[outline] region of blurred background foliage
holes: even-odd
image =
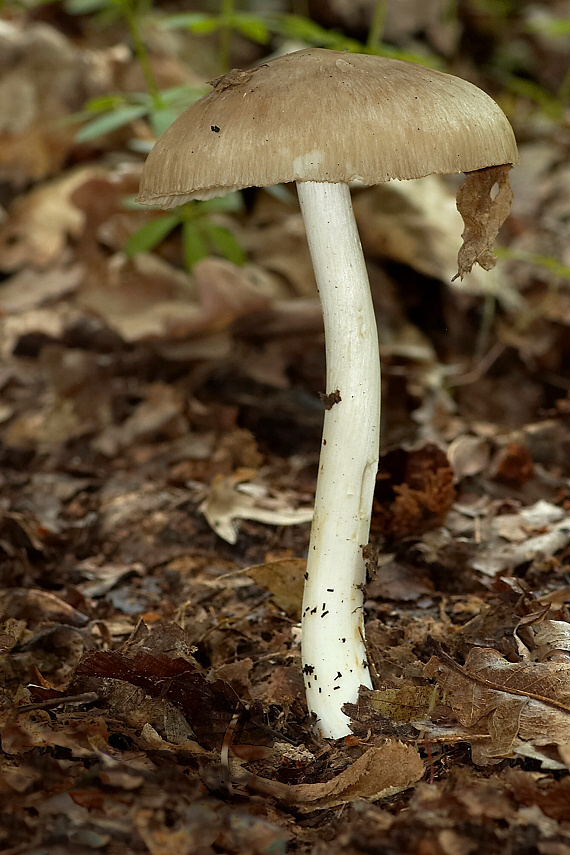
[[[76,139],[84,144],[142,118],[148,122],[151,132],[148,140],[132,139],[130,146],[144,153],[179,113],[208,90],[207,84],[162,86],[156,77],[152,62],[169,51],[188,63],[198,76],[218,76],[233,66],[245,66],[277,53],[314,46],[346,51],[367,52],[418,62],[470,78],[495,96],[513,123],[520,139],[534,135],[537,126],[550,123],[566,125],[570,92],[570,25],[567,2],[527,2],[523,0],[274,0],[207,0],[181,3],[146,0],[65,0],[61,6],[45,0],[27,0],[25,6],[33,15],[68,14],[83,32],[118,33],[123,29],[139,64],[146,89],[111,93],[88,100],[81,114],[74,117],[83,123]],[[209,210],[196,203],[196,215],[179,217],[185,222],[185,259],[189,269],[212,248],[235,261],[243,257],[228,231],[208,237],[198,231],[195,223]],[[168,221],[152,224],[129,242],[128,252],[152,250],[161,234],[169,234]]]
[[[284,187],[248,191],[210,202],[192,202],[169,214],[137,208],[133,201],[144,156],[175,117],[209,89],[208,82],[233,67],[246,67],[283,52],[315,46],[408,59],[464,77],[490,93],[508,115],[519,141],[522,163],[512,174],[515,196],[512,214],[501,233],[500,264],[491,275],[471,279],[458,288],[449,286],[461,230],[454,204],[458,177],[421,182],[399,182],[354,192],[356,213],[371,271],[386,365],[414,352],[436,354],[438,360],[478,359],[507,375],[512,366],[505,354],[516,354],[527,371],[547,372],[550,386],[534,395],[549,404],[568,384],[570,350],[566,344],[569,318],[570,224],[570,0],[199,0],[4,0],[0,32],[0,103],[6,103],[0,141],[1,202],[8,208],[20,193],[88,163],[112,171],[121,194],[107,210],[110,226],[85,190],[86,229],[104,234],[97,247],[133,262],[148,255],[190,272],[207,257],[218,256],[241,268],[258,265],[256,277],[270,275],[278,295],[316,297],[293,192]],[[0,238],[1,270],[16,271],[19,244],[33,234],[27,221],[16,238],[9,218]],[[462,381],[439,369],[421,384],[436,384],[459,401]],[[74,236],[76,211],[66,213],[65,228]],[[19,135],[33,109],[42,120]],[[401,365],[394,365],[391,382],[396,384]],[[108,185],[97,204],[113,194]],[[23,52],[15,67],[16,41]]]

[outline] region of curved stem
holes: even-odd
[[[344,703],[357,701],[359,685],[371,686],[364,643],[363,594],[365,567],[361,549],[368,541],[372,501],[378,463],[380,418],[380,367],[376,325],[367,273],[352,208],[350,190],[346,184],[299,182],[297,187],[324,315],[327,369],[327,407],[325,417],[302,612],[302,643],[303,665],[309,709],[317,715],[317,726],[325,737],[339,738],[350,733],[348,717],[341,711]]]

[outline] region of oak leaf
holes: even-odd
[[[468,654],[464,667],[458,665],[442,651],[430,659],[425,668],[427,676],[434,677],[446,694],[446,701],[462,725],[469,729],[465,734],[466,739],[472,738],[472,753],[474,762],[478,764],[496,763],[505,758],[514,756],[519,742],[528,742],[535,746],[570,744],[570,658],[566,657],[551,661],[510,663],[494,649],[476,647]]]

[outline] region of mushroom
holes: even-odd
[[[274,59],[248,70],[234,70],[212,82],[213,90],[182,114],[157,141],[144,166],[138,202],[169,208],[192,199],[208,199],[241,188],[295,181],[323,309],[327,364],[324,426],[302,609],[302,657],[308,705],[323,736],[337,739],[350,733],[349,719],[342,710],[344,703],[356,701],[360,685],[371,686],[364,641],[363,592],[365,569],[362,547],[367,544],[379,451],[380,411],[380,371],[377,332],[367,273],[352,209],[349,182],[358,181],[368,185],[438,173],[470,173],[457,201],[466,223],[459,260],[459,276],[477,262],[488,268],[495,263],[490,248],[511,204],[507,170],[519,159],[510,123],[492,98],[467,81],[414,64],[381,57],[310,48]],[[500,191],[491,199],[493,185]]]

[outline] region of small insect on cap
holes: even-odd
[[[376,56],[353,54],[314,48],[288,54],[248,70],[234,70],[212,82],[213,90],[194,104],[170,126],[155,145],[145,164],[138,202],[168,208],[192,199],[207,199],[249,186],[267,186],[294,181],[383,183],[391,179],[411,179],[434,173],[468,172],[495,165],[519,162],[513,130],[499,106],[487,95],[468,81],[414,64]]]

